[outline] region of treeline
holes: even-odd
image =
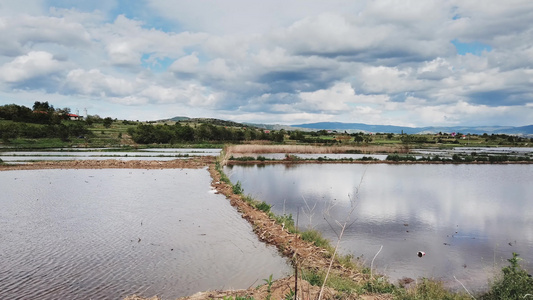
[[[64,141],[68,141],[71,137],[81,137],[89,134],[89,131],[83,122],[74,122],[76,123],[64,124],[49,124],[45,125],[22,123],[0,123],[0,134],[3,141],[8,143],[11,139],[22,138],[28,138],[32,139],[45,138],[59,138]]]
[[[36,101],[31,109],[27,107],[14,104],[0,106],[0,120],[7,120],[13,122],[0,122],[0,137],[3,142],[8,142],[12,139],[21,138],[29,138],[33,139],[44,138],[59,138],[64,141],[68,140],[72,137],[77,137],[89,134],[85,121],[77,122],[64,123],[63,120],[69,120],[70,108],[56,109],[47,102],[42,102]]]
[[[217,126],[210,124],[204,124],[194,127],[187,125],[182,125],[179,122],[173,125],[151,125],[141,124],[136,127],[128,129],[128,133],[136,143],[143,144],[161,143],[164,144],[174,144],[186,142],[237,142],[255,140],[268,140],[276,142],[284,142],[285,130],[275,131],[267,131],[244,127],[234,128],[221,126]]]
[[[531,158],[527,156],[519,156],[497,155],[480,155],[473,153],[469,155],[463,155],[455,154],[450,158],[437,156],[423,156],[418,158],[414,156],[410,155],[404,155],[392,154],[387,156],[386,160],[399,162],[406,161],[416,161],[439,162],[452,162],[459,163],[464,162],[468,163],[475,162],[488,162],[492,163],[503,162],[527,162],[531,161]]]
[[[57,109],[55,108],[47,102],[42,102],[36,101],[33,106],[33,109],[23,106],[15,104],[11,104],[0,106],[0,119],[9,120],[16,122],[21,122],[41,124],[60,124],[62,120],[69,119],[70,109],[66,108]]]

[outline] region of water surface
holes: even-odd
[[[521,263],[533,273],[533,165],[400,165],[378,164],[367,165],[353,164],[304,164],[291,165],[228,166],[224,170],[234,183],[240,180],[245,193],[274,205],[272,209],[278,214],[291,213],[301,227],[312,227],[322,231],[330,240],[336,240],[340,227],[335,223],[350,220],[341,245],[344,253],[352,254],[368,264],[383,244],[383,249],[373,264],[379,271],[387,275],[394,281],[405,276],[413,278],[425,277],[442,279],[451,287],[458,288],[455,276],[473,290],[485,289],[489,281],[516,251],[524,259]],[[415,256],[418,251],[427,252],[426,256],[422,258]]]
[[[22,163],[34,161],[49,161],[72,160],[102,160],[111,159],[128,161],[129,160],[148,160],[165,161],[177,159],[186,158],[193,156],[219,156],[221,149],[183,148],[157,148],[141,149],[137,151],[102,151],[110,149],[88,148],[69,148],[67,149],[55,149],[48,151],[8,151],[0,152],[0,159],[9,163]]]
[[[127,295],[136,294],[148,297],[158,295],[165,299],[172,299],[211,289],[245,288],[260,283],[271,274],[278,278],[291,270],[273,247],[264,246],[253,233],[251,227],[229,204],[225,197],[214,193],[210,186],[211,177],[204,169],[156,170],[106,169],[102,170],[45,170],[0,172],[1,193],[0,204],[0,299],[120,299]]]

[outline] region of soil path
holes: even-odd
[[[215,162],[215,158],[206,156],[204,157],[197,157],[186,159],[179,159],[168,161],[154,161],[132,160],[128,161],[120,160],[83,160],[61,161],[45,161],[22,164],[0,164],[0,171],[15,170],[26,170],[49,169],[112,169],[116,168],[133,169],[160,169],[183,168],[188,168],[192,169],[203,168]]]

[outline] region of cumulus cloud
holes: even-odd
[[[159,107],[171,107],[195,114],[233,118],[237,121],[296,123],[312,121],[353,121],[399,125],[443,125],[461,123],[502,123],[509,118],[519,125],[530,122],[532,97],[533,39],[533,5],[527,0],[496,1],[429,0],[421,2],[380,0],[352,2],[347,0],[243,1],[174,1],[150,0],[126,7],[119,1],[104,1],[67,5],[62,1],[29,1],[27,9],[17,1],[5,0],[0,5],[0,78],[4,94],[14,89],[100,100],[100,109],[104,110],[106,105],[130,107],[147,106],[146,116],[172,117],[173,112]],[[144,111],[132,107],[137,115]]]
[[[300,105],[309,109],[319,112],[323,111],[328,112],[336,112],[349,111],[349,103],[353,103],[356,101],[355,92],[349,83],[336,83],[333,87],[312,92],[304,92],[299,94],[302,99]]]
[[[50,53],[42,51],[32,51],[25,55],[19,56],[12,61],[1,66],[0,69],[0,79],[8,83],[20,83],[27,80],[53,74],[62,71],[65,66],[63,62],[59,61]]]
[[[189,73],[191,74],[197,72],[197,65],[199,64],[199,60],[197,56],[197,53],[193,53],[190,55],[188,55],[180,58],[173,63],[168,69],[169,71],[177,73]]]
[[[122,78],[118,78],[103,74],[99,69],[94,69],[87,71],[80,69],[71,70],[66,77],[65,88],[70,91],[79,94],[104,97],[109,96],[115,97],[116,96],[122,96],[131,95],[135,90],[135,83]]]

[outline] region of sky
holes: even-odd
[[[241,122],[276,124],[295,124],[327,121],[405,126],[479,126],[490,125],[521,126],[533,124],[533,0],[357,0],[223,0],[0,0],[0,105],[13,103],[31,107],[35,101],[47,101],[56,108],[69,107],[72,112],[131,120],[156,120],[180,116],[216,118]]]

